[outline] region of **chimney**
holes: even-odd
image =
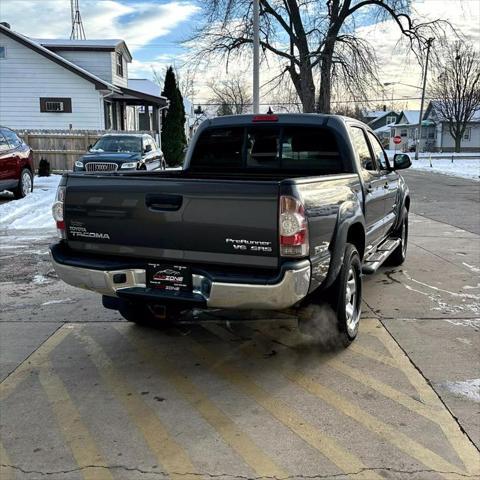
[[[9,23],[5,22],[0,22],[0,26],[1,25],[9,29],[11,29],[11,27]]]

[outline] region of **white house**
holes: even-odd
[[[138,83],[128,78],[128,64],[133,60],[125,42],[121,40],[94,40],[32,39],[12,30],[8,24],[2,23],[0,27],[0,124],[15,129],[51,129],[128,130],[140,128],[160,132],[160,109],[167,107],[167,100],[160,95],[159,89],[154,91],[146,89],[145,83]]]
[[[438,109],[438,101],[431,101],[426,109],[424,117],[424,121],[428,121],[433,122],[435,126],[434,151],[439,152],[452,152],[455,148],[455,141],[449,132],[448,122],[441,114]],[[480,109],[476,111],[468,124],[461,142],[461,151],[468,152],[480,152]]]
[[[455,147],[455,142],[449,131],[448,123],[441,115],[436,107],[438,101],[431,101],[428,105],[423,115],[420,141],[419,148],[421,152],[453,152]],[[396,124],[391,127],[390,143],[389,148],[404,151],[413,150],[415,147],[415,140],[418,135],[419,116],[420,112],[417,110],[402,111]],[[461,151],[469,152],[476,152],[480,151],[480,110],[477,110],[468,125],[461,143]],[[394,135],[401,137],[402,141],[399,145],[394,145],[393,140]]]

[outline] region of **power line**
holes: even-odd
[[[334,104],[364,103],[385,102],[385,99],[366,99],[364,100],[337,100],[339,101],[332,100],[331,103]],[[301,102],[279,102],[273,101],[271,102],[260,102],[260,106],[281,105],[302,106]],[[229,102],[219,103],[212,103],[208,100],[204,99],[195,100],[194,104],[203,104],[207,106],[235,105],[235,102],[227,103]],[[403,97],[401,98],[394,98],[393,101],[421,100],[421,97]],[[250,106],[254,104],[250,102],[251,103],[244,103],[243,106]],[[435,98],[431,97],[424,97],[428,100],[435,100]],[[392,101],[392,99],[388,99],[388,103]]]

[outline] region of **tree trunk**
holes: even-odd
[[[460,153],[461,149],[461,144],[462,136],[456,136],[455,139],[455,151],[456,153]]]
[[[290,75],[298,96],[302,104],[303,113],[315,113],[315,86],[313,78],[313,73],[310,64],[300,64],[300,73],[296,71],[295,67],[292,65],[289,69]]]
[[[301,98],[303,109],[303,113],[315,113],[315,88],[311,66],[307,65],[300,69],[300,82],[302,94]]]
[[[332,62],[333,48],[331,52],[323,51],[324,59],[321,64],[320,75],[320,86],[318,99],[317,106],[317,112],[320,113],[331,114],[331,78]]]

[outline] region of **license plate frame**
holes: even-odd
[[[170,293],[192,293],[192,275],[190,267],[186,266],[176,265],[161,263],[148,263],[146,270],[146,283],[148,288],[159,290]]]

